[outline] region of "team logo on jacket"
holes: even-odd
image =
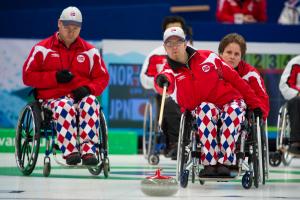
[[[210,66],[208,65],[203,65],[202,68],[203,72],[208,72],[210,70]]]
[[[79,63],[83,63],[85,61],[85,57],[83,55],[79,55],[77,56],[77,60]]]

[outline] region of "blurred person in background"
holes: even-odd
[[[284,70],[281,76],[279,87],[280,91],[284,98],[287,102],[287,107],[289,116],[290,126],[290,142],[291,144],[288,150],[289,152],[294,153],[300,153],[300,97],[300,54],[289,61]]]
[[[288,25],[297,25],[299,24],[300,12],[300,0],[287,0],[286,2],[285,0],[284,6],[282,10],[279,18],[278,21],[279,24]]]
[[[225,23],[245,24],[250,23],[265,22],[267,21],[266,6],[266,0],[218,0],[217,5],[216,17],[218,22]]]

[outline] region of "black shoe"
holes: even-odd
[[[216,176],[217,172],[216,170],[216,166],[214,165],[208,165],[203,167],[205,168],[199,172],[201,173],[199,175],[200,177],[211,176]]]
[[[66,156],[66,164],[71,165],[76,165],[81,162],[81,160],[79,152],[75,152],[73,153],[72,153]]]
[[[230,169],[224,165],[219,165],[217,169],[217,172],[219,176],[230,176]]]
[[[83,155],[82,158],[82,164],[85,165],[97,165],[98,163],[98,161],[95,155],[95,154],[88,153],[88,154]]]

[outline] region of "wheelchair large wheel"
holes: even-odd
[[[90,167],[88,168],[89,172],[93,175],[99,175],[103,168],[105,177],[109,177],[108,176],[110,170],[108,158],[108,133],[107,124],[105,118],[105,116],[101,107],[99,114],[99,120],[100,124],[99,133],[99,149],[97,157],[98,161],[100,164],[95,167]]]
[[[257,189],[259,185],[260,171],[260,160],[259,155],[260,153],[259,148],[260,150],[259,146],[261,146],[261,142],[258,129],[258,125],[253,116],[252,121],[252,133],[251,131],[252,139],[252,156],[251,156],[253,164],[253,175],[254,185]]]
[[[180,184],[183,188],[187,187],[188,183],[189,175],[189,170],[185,168],[188,160],[188,153],[186,145],[187,145],[186,136],[183,134],[187,134],[186,128],[186,115],[184,114],[182,114],[180,123],[179,134],[178,144],[177,157],[177,162],[176,177]]]
[[[40,115],[41,111],[39,107],[38,102],[34,102],[29,104],[24,108],[19,117],[16,130],[15,145],[15,156],[17,165],[20,171],[25,175],[30,175],[34,169],[37,161],[39,151],[40,143],[40,131],[41,117]]]
[[[261,124],[258,119],[255,119],[255,123],[253,123],[253,133],[252,131],[253,137],[253,161],[254,181],[254,185],[257,189],[258,187],[260,182],[265,185],[266,170],[267,164],[268,164],[266,159],[266,139],[265,134],[261,125]]]
[[[143,154],[146,160],[147,159],[148,159],[150,155],[151,151],[153,147],[154,131],[154,127],[153,112],[152,104],[148,102],[145,107],[144,115],[143,130]]]
[[[277,123],[277,130],[276,145],[276,149],[280,151],[285,151],[288,149],[290,134],[290,130],[289,117],[286,104],[285,106],[284,104],[280,109],[279,111]]]

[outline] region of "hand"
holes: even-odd
[[[162,74],[160,74],[156,79],[156,83],[157,83],[159,87],[163,88],[166,83],[168,88],[169,85],[169,82],[166,76]]]
[[[256,108],[254,108],[253,111],[255,118],[259,117],[261,119],[263,114],[262,110],[258,107]]]
[[[89,95],[90,93],[90,89],[88,87],[84,86],[80,87],[72,91],[73,96],[74,100],[74,104],[75,103],[79,102],[82,98]]]
[[[65,70],[57,71],[56,74],[56,79],[58,83],[67,83],[71,81],[73,79],[74,75],[68,70],[64,69]]]

